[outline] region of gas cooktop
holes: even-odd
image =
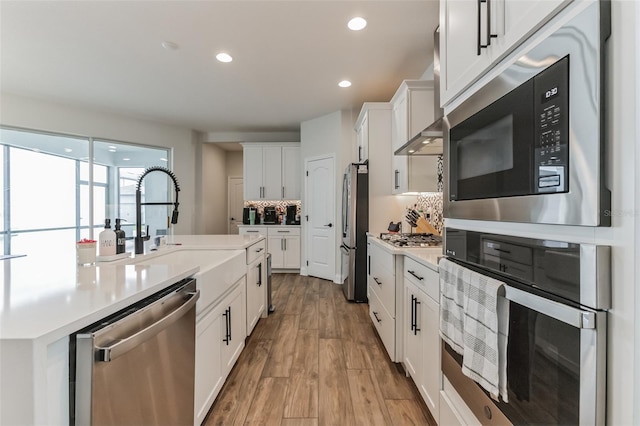
[[[438,247],[442,246],[442,237],[440,236],[428,233],[381,233],[380,238],[381,240],[397,247],[408,247],[412,248],[421,247]]]

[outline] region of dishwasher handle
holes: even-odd
[[[119,340],[110,346],[104,347],[95,346],[95,360],[98,362],[109,362],[124,354],[168,327],[183,316],[194,307],[200,295],[200,289],[193,292],[178,293],[182,296],[188,295],[183,304],[181,305],[168,315],[165,316],[158,321],[124,339]]]

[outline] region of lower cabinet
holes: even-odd
[[[283,229],[276,226],[268,228],[268,249],[272,256],[271,263],[272,269],[299,269],[301,256],[300,241],[300,228],[287,228]]]
[[[266,305],[266,271],[265,256],[260,256],[259,258],[248,265],[247,276],[247,284],[246,293],[247,305],[246,311],[247,336],[250,335],[261,316],[265,313]]]
[[[194,425],[200,425],[206,416],[230,371],[244,347],[246,334],[245,293],[245,276],[235,283],[230,293],[197,317],[196,322],[195,387],[195,402]]]
[[[406,370],[413,380],[427,406],[435,419],[439,418],[440,397],[439,393],[442,388],[440,353],[439,320],[439,305],[438,301],[439,287],[439,277],[438,273],[410,259],[405,258],[404,273],[404,326],[403,330],[404,338],[404,355],[403,362]]]
[[[239,231],[241,235],[264,235],[267,240],[267,250],[271,255],[271,265],[273,270],[290,269],[300,269],[301,265],[301,247],[300,226],[296,225],[282,226],[284,225],[239,225]]]

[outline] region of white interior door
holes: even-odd
[[[340,230],[340,226],[336,226],[335,197],[335,184],[334,157],[306,161],[306,168],[308,175],[306,182],[305,201],[307,219],[306,224],[306,252],[308,264],[307,269],[308,275],[334,281],[335,272],[336,244],[336,230]]]
[[[243,195],[243,177],[229,177],[228,180],[228,234],[238,234],[239,230],[238,226],[242,223],[243,208],[244,204]]]

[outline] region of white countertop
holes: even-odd
[[[216,250],[231,250],[229,256],[236,255],[233,250],[243,249],[264,238],[260,236],[220,235],[181,235],[167,237],[167,242],[172,245],[147,255],[139,255],[127,261],[120,260],[112,263],[102,262],[86,267],[75,265],[75,246],[53,250],[45,256],[36,254],[0,261],[3,278],[3,287],[0,296],[0,340],[38,339],[46,336],[48,340],[54,340],[74,332],[94,322],[142,299],[184,278],[194,275],[199,269],[197,265],[184,263],[180,264],[173,263],[145,265],[143,260],[160,256],[165,253],[187,249]],[[220,256],[218,261],[223,262],[226,257]]]
[[[402,255],[407,256],[437,272],[438,272],[438,264],[439,258],[443,256],[442,247],[409,248],[405,247],[397,247],[382,240],[379,237],[369,234],[369,239],[385,250],[395,255]]]

